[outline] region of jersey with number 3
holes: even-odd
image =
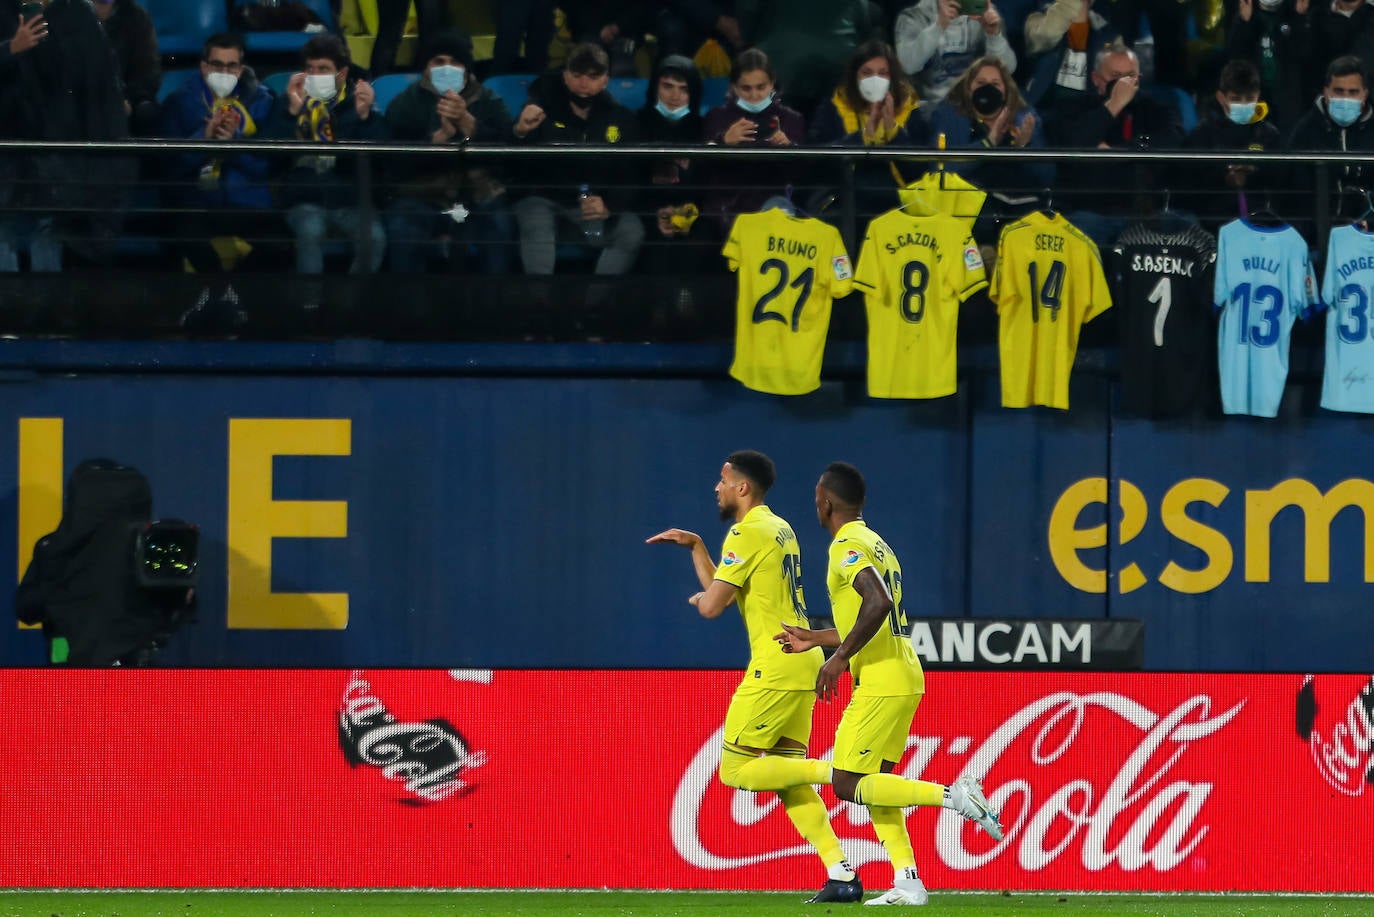
[[[868,329],[868,395],[877,398],[936,398],[953,394],[957,389],[956,343],[960,303],[987,285],[982,257],[963,222],[943,214],[915,216],[895,209],[871,220],[861,249],[853,285],[865,294]]]
[[[887,589],[893,604],[891,612],[868,643],[849,659],[849,668],[856,682],[856,692],[877,696],[924,694],[924,674],[907,632],[908,624],[903,603],[901,568],[895,553],[862,519],[844,524],[836,533],[829,550],[827,584],[835,627],[843,640],[856,625],[863,597],[854,587],[855,578],[865,569],[872,568]]]
[[[1218,234],[1218,258],[1214,294],[1215,305],[1222,312],[1217,342],[1222,404],[1224,413],[1276,417],[1287,378],[1291,329],[1297,317],[1307,311],[1316,299],[1316,286],[1306,241],[1293,226],[1259,227],[1239,218],[1222,226]]]
[[[751,508],[743,519],[732,525],[725,539],[714,578],[737,587],[737,603],[747,631],[751,652],[745,684],[780,690],[814,690],[816,674],[824,659],[819,648],[800,654],[786,654],[774,639],[783,621],[808,628],[801,578],[800,548],[791,526],[764,504]]]
[[[852,267],[837,228],[816,219],[795,217],[778,208],[738,215],[722,251],[731,270],[738,273],[738,290],[735,355],[729,373],[748,388],[773,394],[794,395],[811,392],[820,386],[820,371],[831,314],[831,300],[846,296],[852,289]]]
[[[1333,229],[1329,238],[1322,289],[1322,300],[1329,310],[1326,320],[1325,341],[1325,360],[1321,407],[1336,411],[1374,413],[1374,329],[1370,313],[1374,298],[1374,234],[1350,225]]]
[[[1052,217],[1037,211],[1003,228],[999,242],[999,253],[990,295],[998,305],[1002,403],[1006,407],[1026,407],[1033,404],[1065,409],[1069,406],[1068,385],[1082,325],[1111,307],[1112,302],[1098,248],[1094,242],[1056,212]]]

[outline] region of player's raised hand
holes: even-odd
[[[366,120],[370,117],[375,101],[375,93],[370,83],[361,79],[355,82],[354,91],[354,102],[356,113],[361,120]]]
[[[670,543],[692,548],[704,542],[700,536],[687,530],[673,528],[659,533],[646,539],[646,544],[663,543]]]
[[[809,629],[787,624],[785,622],[781,624],[783,631],[773,637],[780,644],[783,653],[801,653],[818,646],[823,645],[815,638],[815,632]]]
[[[517,137],[524,137],[543,123],[546,118],[546,113],[542,107],[531,102],[526,104],[518,117],[514,127],[514,132]]]

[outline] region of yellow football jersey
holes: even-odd
[[[897,196],[904,209],[912,213],[943,213],[961,221],[970,234],[988,194],[957,173],[936,169],[927,172],[915,181],[898,189]]]
[[[864,569],[872,567],[887,586],[894,605],[888,620],[861,650],[849,659],[849,666],[856,683],[856,691],[875,696],[889,696],[925,693],[923,670],[907,633],[908,624],[902,602],[903,595],[900,564],[889,546],[860,519],[841,526],[830,546],[827,583],[836,628],[843,639],[855,625],[863,598],[854,587],[854,579]]]
[[[738,272],[738,290],[735,355],[729,374],[751,389],[781,395],[803,394],[818,389],[824,347],[831,316],[831,300],[847,295],[852,289],[852,267],[839,233],[834,227],[813,218],[798,218],[776,208],[737,216],[723,251],[731,270]]]
[[[915,216],[896,209],[871,220],[859,256],[853,285],[865,294],[868,323],[868,394],[876,398],[934,398],[953,394],[957,389],[957,332],[960,303],[988,285],[980,252],[963,223],[943,214]]]
[[[1004,407],[1026,407],[1033,404],[1068,409],[1068,384],[1082,325],[1111,307],[1112,301],[1096,244],[1056,212],[1052,218],[1038,211],[1003,228],[990,294],[998,306],[1002,401]]]
[[[742,520],[732,526],[724,542],[715,578],[737,587],[737,600],[749,638],[751,655],[744,683],[779,690],[812,690],[823,656],[819,648],[800,654],[785,654],[774,638],[783,622],[809,627],[802,590],[800,549],[792,528],[764,504],[751,509]]]

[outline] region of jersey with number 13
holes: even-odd
[[[774,394],[795,395],[813,391],[820,386],[820,371],[831,314],[831,300],[848,295],[852,288],[852,266],[836,227],[812,218],[798,218],[776,208],[765,211],[738,215],[722,251],[731,270],[738,273],[738,290],[735,356],[729,374],[750,389]]]
[[[1316,302],[1317,292],[1306,241],[1293,226],[1259,227],[1240,219],[1224,224],[1218,232],[1218,258],[1214,292],[1215,306],[1222,311],[1217,342],[1223,412],[1268,417],[1277,416],[1287,376],[1290,336],[1295,319]]]
[[[1026,407],[1032,404],[1067,409],[1069,404],[1068,384],[1082,325],[1111,307],[1112,302],[1097,245],[1058,213],[1051,218],[1038,210],[1002,229],[990,295],[998,305],[1002,401],[1004,407]]]

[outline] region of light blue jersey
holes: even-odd
[[[1329,310],[1326,321],[1325,362],[1321,406],[1334,411],[1374,413],[1374,327],[1370,313],[1374,291],[1374,233],[1363,232],[1353,224],[1333,229],[1329,238],[1322,289],[1322,300]]]
[[[1291,330],[1295,320],[1317,302],[1316,285],[1305,240],[1292,226],[1258,227],[1242,219],[1225,224],[1218,233],[1218,254],[1214,292],[1215,306],[1222,311],[1218,339],[1218,352],[1223,410],[1228,414],[1246,414],[1265,417],[1276,417],[1286,381]]]

